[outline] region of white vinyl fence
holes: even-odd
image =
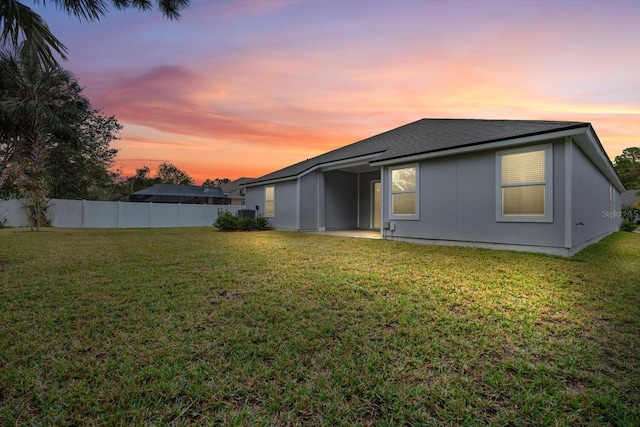
[[[67,228],[146,228],[211,226],[218,217],[219,212],[229,211],[234,214],[244,206],[220,205],[118,202],[50,199],[49,204],[48,217],[54,227]],[[18,227],[30,226],[23,200],[11,200],[0,200],[0,222],[4,222],[5,226]]]

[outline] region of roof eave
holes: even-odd
[[[245,188],[259,186],[272,184],[294,180],[298,178],[298,175],[290,175],[288,176],[279,178],[263,180],[261,181],[257,181],[241,185],[240,188]]]
[[[319,163],[297,174],[279,178],[268,180],[254,182],[247,184],[241,185],[241,187],[248,187],[272,184],[282,182],[298,179],[316,170],[320,169],[326,171],[344,168],[362,164],[371,164],[371,160],[380,155],[382,153],[380,152],[334,161]]]

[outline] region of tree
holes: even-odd
[[[114,116],[107,116],[98,110],[88,108],[77,115],[75,127],[78,143],[74,144],[61,142],[57,144],[55,148],[50,151],[47,170],[50,180],[48,196],[52,198],[67,199],[99,199],[104,198],[107,188],[112,185],[114,178],[114,173],[109,170],[119,150],[110,146],[116,135],[122,128]]]
[[[26,57],[32,65],[53,67],[58,64],[53,55],[54,51],[65,61],[67,48],[50,31],[48,27],[41,17],[22,2],[15,0],[0,0],[0,44],[12,46],[16,51],[21,45],[24,50]],[[107,0],[51,0],[48,2],[56,4],[58,8],[79,19],[89,21],[96,21],[107,15],[108,9]],[[189,6],[191,0],[156,0],[157,5],[165,17],[172,19],[179,19],[182,10]],[[136,8],[142,10],[152,10],[152,0],[111,0],[111,4],[117,9]],[[46,0],[32,0],[36,4],[46,4]]]
[[[210,186],[219,187],[223,184],[225,184],[230,182],[232,181],[228,178],[216,178],[212,180],[210,179],[205,180],[202,185],[205,186]]]
[[[152,177],[150,168],[146,166],[136,169],[135,175],[127,177],[114,185],[111,192],[111,200],[120,200],[127,201],[129,195],[136,192],[152,186],[156,184],[167,184],[188,185],[193,184],[193,179],[186,173],[171,163],[165,161],[160,165],[156,176]]]
[[[0,104],[3,127],[1,143],[0,176],[2,176],[2,184],[26,197],[30,216],[35,219],[35,227],[39,229],[41,217],[45,215],[47,203],[46,198],[47,177],[45,171],[47,164],[47,146],[51,139],[58,136],[66,137],[71,130],[65,117],[73,114],[78,107],[77,102],[66,102],[72,98],[70,91],[73,81],[71,74],[59,68],[43,72],[14,56],[2,53],[0,60],[1,79],[0,84]]]
[[[174,165],[168,162],[164,162],[160,164],[157,174],[157,177],[160,183],[182,185],[192,185],[194,181],[187,173],[181,170]]]
[[[74,76],[59,67],[43,70],[23,61],[18,55],[1,53],[0,61],[0,195],[26,197],[31,208],[40,211],[34,218],[42,218],[46,209],[46,198],[96,198],[90,196],[92,187],[104,186],[111,182],[113,173],[108,170],[118,152],[109,145],[121,128],[114,116],[106,116],[98,110],[93,109]]]
[[[633,189],[640,190],[640,148],[636,147],[631,147],[623,150],[622,154],[616,157],[613,165],[624,186],[628,189]]]

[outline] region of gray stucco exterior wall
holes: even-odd
[[[265,186],[249,187],[246,190],[246,203],[247,209],[253,209],[257,206],[259,215],[267,217],[271,226],[275,228],[297,230],[297,206],[298,202],[297,193],[297,180],[288,181],[272,184],[275,188],[275,215],[272,217],[265,215]]]
[[[298,188],[296,180],[292,180],[276,184],[276,215],[273,221],[273,226],[277,228],[295,230],[297,229],[297,224]]]
[[[610,184],[608,179],[599,171],[582,151],[577,146],[573,145],[568,149],[572,150],[571,156],[572,160],[572,221],[569,225],[572,229],[572,247],[578,247],[594,239],[600,238],[619,229],[621,221],[619,214],[621,207],[620,193],[614,188],[615,194],[614,198],[615,202],[612,210],[610,204]]]
[[[553,223],[496,222],[496,151],[494,150],[443,158],[430,159],[419,164],[419,217],[415,220],[398,220],[390,219],[389,169],[385,167],[384,178],[385,185],[384,194],[384,221],[389,221],[395,225],[395,230],[385,230],[385,237],[407,240],[422,239],[453,243],[481,243],[518,246],[537,246],[543,248],[564,248],[564,141],[556,139],[553,143]]]
[[[254,210],[257,209],[257,214],[263,216],[265,211],[264,208],[264,187],[258,186],[260,187],[247,187],[245,190],[245,203],[246,209],[250,209]]]
[[[299,194],[300,200],[300,222],[299,226],[300,230],[317,230],[319,226],[321,217],[319,207],[319,190],[321,174],[318,170],[316,170],[300,178],[300,190]],[[322,205],[320,209],[325,209]]]

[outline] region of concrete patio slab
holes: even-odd
[[[382,239],[381,235],[380,230],[330,230],[332,231],[314,232],[309,232],[312,234],[317,234],[338,236],[349,237],[361,238],[374,239]]]

